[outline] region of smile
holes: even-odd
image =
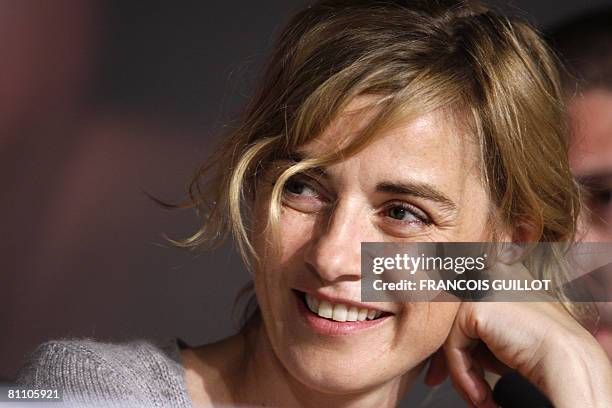
[[[309,310],[320,317],[330,319],[338,322],[374,320],[380,317],[383,312],[365,308],[357,308],[357,307],[339,303],[334,304],[324,300],[321,300],[311,294],[305,293],[304,295],[306,304]]]
[[[367,308],[350,302],[344,303],[336,301],[333,302],[328,299],[322,299],[312,294],[294,290],[296,297],[296,302],[304,323],[317,334],[328,336],[346,335],[364,331],[379,326],[385,322],[389,321],[393,314],[385,311]]]
[[[320,317],[338,322],[350,322],[376,320],[391,314],[380,310],[365,308],[339,302],[332,302],[318,298],[317,296],[307,293],[295,291],[296,294],[309,311]]]

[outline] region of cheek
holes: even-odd
[[[307,245],[312,238],[314,226],[316,221],[316,216],[309,214],[301,213],[286,207],[281,207],[280,221],[277,229],[278,233],[277,239],[280,245],[280,253],[273,257],[274,263],[284,266],[288,266],[287,264],[298,262],[300,258],[299,254]],[[274,237],[271,230],[266,232],[266,237],[265,242],[274,243]]]
[[[309,237],[316,222],[320,215],[300,212],[289,207],[281,207],[281,221],[283,236],[291,237],[293,238],[298,237],[305,232],[308,232],[308,235],[301,238],[307,238]]]
[[[411,304],[405,314],[402,315],[402,322],[399,329],[397,341],[402,344],[401,348],[409,350],[412,349],[422,359],[426,358],[437,350],[444,342],[448,336],[458,310],[460,302],[419,302]]]
[[[307,245],[311,238],[315,221],[314,216],[297,212],[282,206],[280,220],[277,230],[278,235],[274,236],[273,229],[266,229],[268,217],[268,202],[256,207],[252,239],[254,249],[260,255],[260,262],[255,268],[254,279],[256,287],[259,287],[265,291],[275,291],[286,279],[285,275],[289,274],[294,270],[300,270],[303,259],[301,252]],[[276,252],[276,239],[278,243],[280,252]]]

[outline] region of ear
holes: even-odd
[[[524,253],[525,249],[530,247],[530,245],[526,246],[522,244],[538,242],[541,236],[541,227],[534,222],[520,221],[511,225],[505,224],[503,227],[499,225],[495,230],[496,231],[494,239],[496,243],[503,243],[503,245],[497,245],[497,260],[502,263],[509,265],[513,264],[521,259]]]
[[[531,246],[522,244],[538,242],[541,236],[541,228],[536,223],[523,221],[510,226],[506,226],[502,231],[498,230],[497,241],[506,244],[498,247],[499,252],[497,259],[501,262],[510,265],[520,260],[524,254],[524,251]]]
[[[517,243],[534,242],[538,242],[540,239],[542,231],[541,225],[531,221],[522,221],[513,226],[512,227],[512,233],[510,242]]]

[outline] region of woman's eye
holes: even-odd
[[[284,204],[298,211],[306,213],[315,213],[320,211],[326,204],[325,196],[321,194],[318,189],[313,186],[314,180],[312,183],[306,180],[302,177],[296,177],[294,176],[288,180],[283,187],[283,200]]]
[[[407,221],[411,220],[416,219],[416,217],[406,209],[401,207],[394,207],[389,210],[389,216],[392,218],[402,221]]]
[[[318,196],[317,192],[311,187],[306,183],[297,179],[289,179],[285,184],[285,190],[293,194],[298,195],[314,196],[314,197]]]
[[[424,224],[428,225],[431,224],[431,220],[429,218],[424,212],[420,210],[415,207],[403,203],[399,204],[394,204],[386,208],[386,215],[390,218],[396,221],[407,224]]]

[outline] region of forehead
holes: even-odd
[[[384,130],[361,151],[330,167],[330,169],[359,167],[369,175],[403,175],[418,179],[426,179],[446,184],[452,180],[470,177],[480,179],[480,161],[476,138],[457,123],[452,113],[447,110],[440,109],[435,111],[406,119]],[[360,136],[360,132],[367,126],[378,111],[374,108],[364,108],[370,100],[363,98],[352,102],[343,114],[339,117],[318,137],[305,144],[300,151],[311,157],[320,155],[346,146]]]

